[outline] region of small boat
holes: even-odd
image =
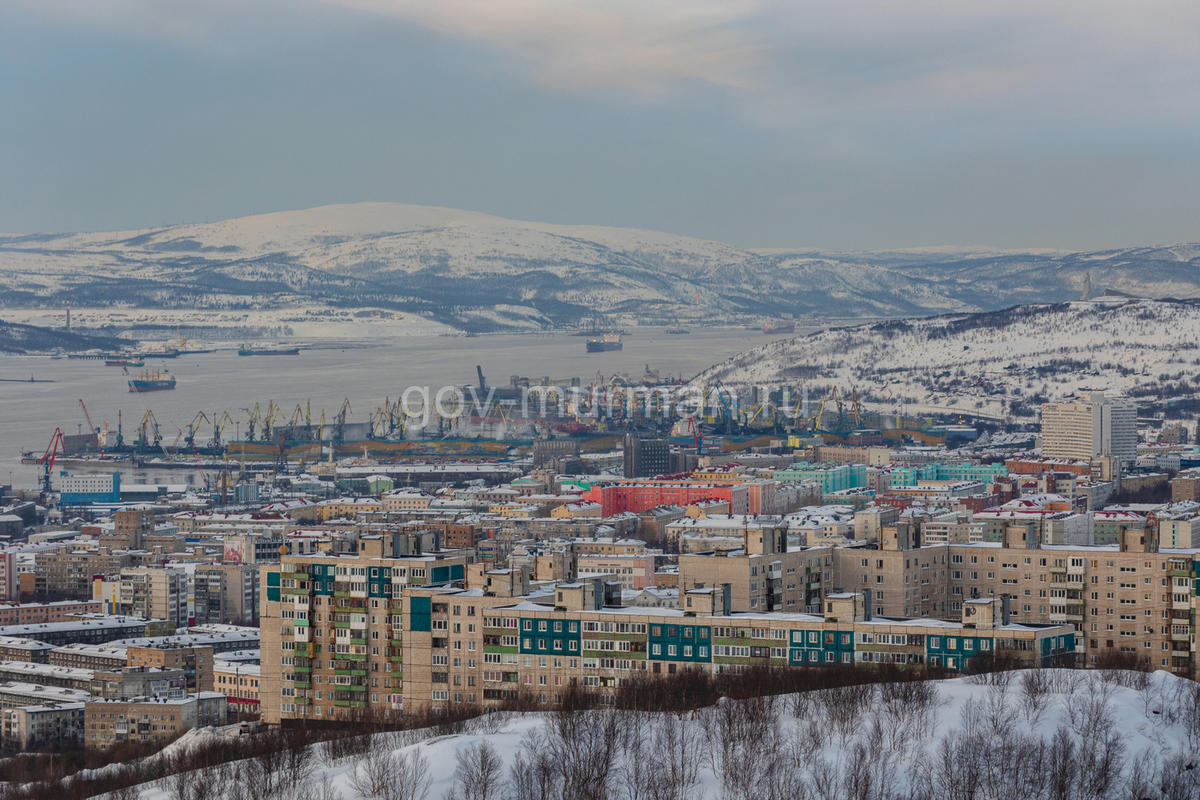
[[[671,335],[690,335],[690,330],[685,328],[677,327],[665,329],[666,334]]]

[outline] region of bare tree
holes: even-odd
[[[504,785],[504,779],[501,760],[494,747],[484,740],[458,750],[456,754],[457,767],[454,776],[454,784],[447,798],[462,798],[462,800],[495,800],[501,795]]]

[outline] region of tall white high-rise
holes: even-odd
[[[1115,456],[1125,465],[1134,464],[1137,454],[1136,429],[1136,409],[1132,403],[1123,398],[1108,398],[1103,392],[1094,392],[1085,401],[1048,403],[1042,405],[1042,455],[1051,458],[1086,460],[1102,456]]]

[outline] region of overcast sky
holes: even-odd
[[[757,247],[877,248],[945,244],[1085,248],[1200,240],[1200,2],[840,0],[829,2],[718,0],[0,0],[0,231],[19,232],[138,228],[359,200],[390,200],[471,209],[522,219],[653,228]]]

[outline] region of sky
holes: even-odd
[[[855,250],[940,245],[1091,249],[1200,240],[1200,3],[1146,0],[1010,0],[986,3],[917,0],[262,0],[0,0],[0,231],[15,233],[132,229],[363,200],[450,206],[527,220],[650,228],[753,247]]]

